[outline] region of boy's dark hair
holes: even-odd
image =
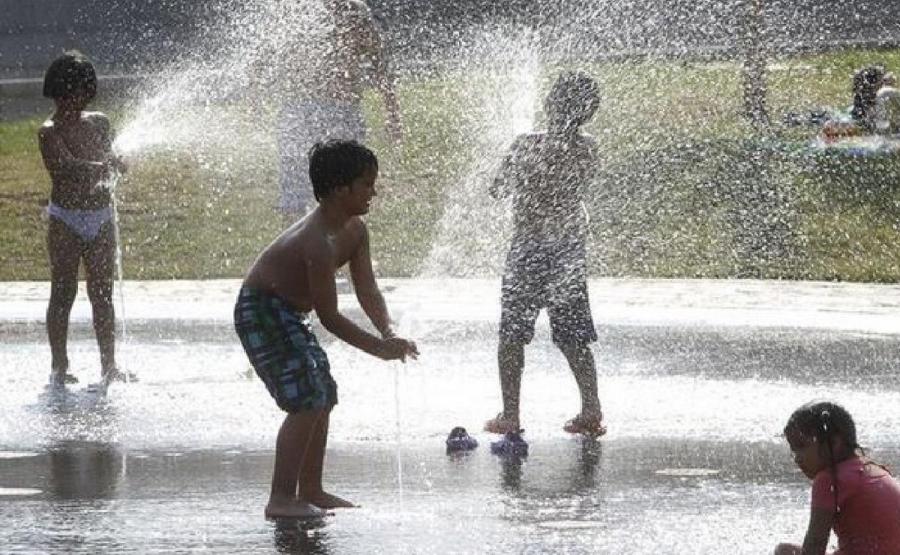
[[[79,94],[84,95],[91,99],[95,96],[97,88],[97,80],[95,68],[88,58],[78,51],[73,50],[66,52],[54,60],[45,72],[43,87],[43,97],[58,99],[66,96]]]
[[[793,412],[784,428],[784,436],[799,434],[808,438],[814,438],[818,444],[826,446],[829,456],[829,462],[832,474],[834,501],[835,499],[835,513],[839,512],[838,502],[836,464],[842,461],[836,460],[832,445],[832,438],[838,437],[842,439],[846,450],[841,456],[851,455],[857,451],[863,451],[858,444],[855,424],[852,417],[846,409],[835,403],[827,401],[809,402]]]
[[[335,189],[343,186],[347,186],[370,169],[377,171],[378,167],[377,157],[370,149],[353,140],[329,140],[325,142],[318,142],[309,150],[309,176],[313,186],[313,190],[316,200],[320,201],[330,196]]]
[[[553,85],[545,100],[544,106],[546,112],[551,119],[565,116],[565,126],[569,128],[575,128],[579,127],[592,118],[599,107],[600,101],[599,85],[588,75],[580,71],[566,71],[559,76]]]

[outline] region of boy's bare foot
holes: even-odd
[[[506,417],[501,413],[494,418],[487,421],[484,426],[484,430],[491,433],[504,434],[511,432],[517,432],[521,429],[517,419]]]
[[[53,386],[59,386],[78,383],[78,379],[75,375],[70,374],[66,371],[57,371],[55,370],[51,372],[49,380],[49,384]]]
[[[573,434],[580,434],[588,437],[595,438],[603,435],[607,432],[607,428],[603,423],[603,418],[602,411],[594,414],[580,413],[566,423],[563,428],[566,432]]]
[[[116,368],[101,371],[101,382],[108,385],[114,382],[137,382],[138,380],[136,374],[129,372],[123,372]]]
[[[317,494],[307,496],[303,495],[303,500],[323,509],[344,508],[356,508],[357,506],[351,502],[335,495],[323,491]]]
[[[308,519],[321,518],[326,515],[326,511],[307,502],[294,499],[284,500],[280,499],[270,498],[265,510],[265,518],[269,520],[282,518],[289,519]]]

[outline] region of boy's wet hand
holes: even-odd
[[[407,345],[408,349],[407,354],[411,358],[415,360],[417,359],[420,353],[419,352],[417,346],[415,342],[407,339]]]
[[[416,345],[412,342],[399,337],[389,337],[383,341],[380,357],[386,360],[400,360],[405,362],[407,355],[414,359],[419,355]]]

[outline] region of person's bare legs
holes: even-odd
[[[519,411],[522,372],[524,367],[524,344],[509,342],[501,339],[498,348],[498,362],[503,408],[502,413],[495,418],[488,421],[485,425],[485,430],[494,433],[504,433],[508,431],[516,431],[520,428]]]
[[[331,409],[329,407],[316,422],[313,429],[309,445],[302,460],[297,479],[298,485],[298,496],[299,500],[310,503],[324,509],[355,507],[353,503],[337,496],[326,492],[323,487],[323,471]]]
[[[113,223],[109,222],[103,226],[97,237],[92,241],[85,258],[85,264],[88,296],[92,306],[93,325],[100,353],[102,380],[108,381],[116,377],[117,369],[115,358],[115,316],[112,298],[115,269],[115,255],[116,247]]]
[[[46,316],[46,327],[51,350],[51,379],[56,383],[64,383],[69,366],[67,354],[67,336],[70,314],[77,292],[77,285],[80,245],[78,238],[60,221],[51,217],[49,221],[48,238],[48,250],[51,274],[51,291]]]
[[[578,386],[581,398],[581,416],[602,418],[601,404],[599,399],[596,368],[594,358],[589,346],[585,344],[567,344],[558,346],[565,356]]]
[[[323,516],[324,512],[316,507],[297,498],[298,477],[305,458],[310,456],[312,443],[314,440],[317,423],[327,419],[327,409],[303,411],[287,415],[278,433],[276,444],[275,462],[269,500],[265,509],[265,515],[267,519],[284,518],[309,518]]]

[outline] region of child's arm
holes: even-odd
[[[93,188],[108,175],[109,167],[108,163],[81,159],[73,155],[57,132],[50,128],[44,127],[39,132],[39,145],[44,163],[54,182],[62,180],[68,184],[84,189],[78,194],[83,195],[91,194]]]
[[[606,195],[598,194],[602,184],[603,177],[598,144],[594,138],[590,136],[586,136],[586,160],[585,162],[588,166],[584,181],[579,184],[579,195],[581,199],[581,204],[585,214],[585,220],[589,225],[591,213],[602,212],[606,207],[596,206],[601,200],[605,200]]]
[[[831,510],[814,507],[811,511],[810,519],[807,532],[803,543],[802,552],[803,555],[825,555],[835,513]]]
[[[351,278],[358,301],[363,310],[377,330],[381,333],[382,337],[393,337],[394,333],[391,327],[391,320],[383,297],[377,285],[371,263],[368,232],[366,227],[362,225],[362,235],[360,244],[349,263]]]
[[[518,162],[519,140],[516,140],[505,157],[494,179],[488,187],[488,193],[494,199],[499,200],[508,196],[518,170]]]
[[[115,133],[111,126],[107,117],[99,113],[94,114],[101,129],[104,151],[108,159],[108,167],[112,168],[121,173],[126,173],[128,169],[127,164],[124,159],[116,154],[113,149],[113,145],[115,138]]]
[[[324,244],[309,247],[307,254],[307,270],[311,301],[318,317],[323,326],[341,340],[374,356],[387,360],[404,359],[407,353],[406,349],[395,340],[381,339],[365,331],[338,311],[335,281],[335,266],[329,246]]]

